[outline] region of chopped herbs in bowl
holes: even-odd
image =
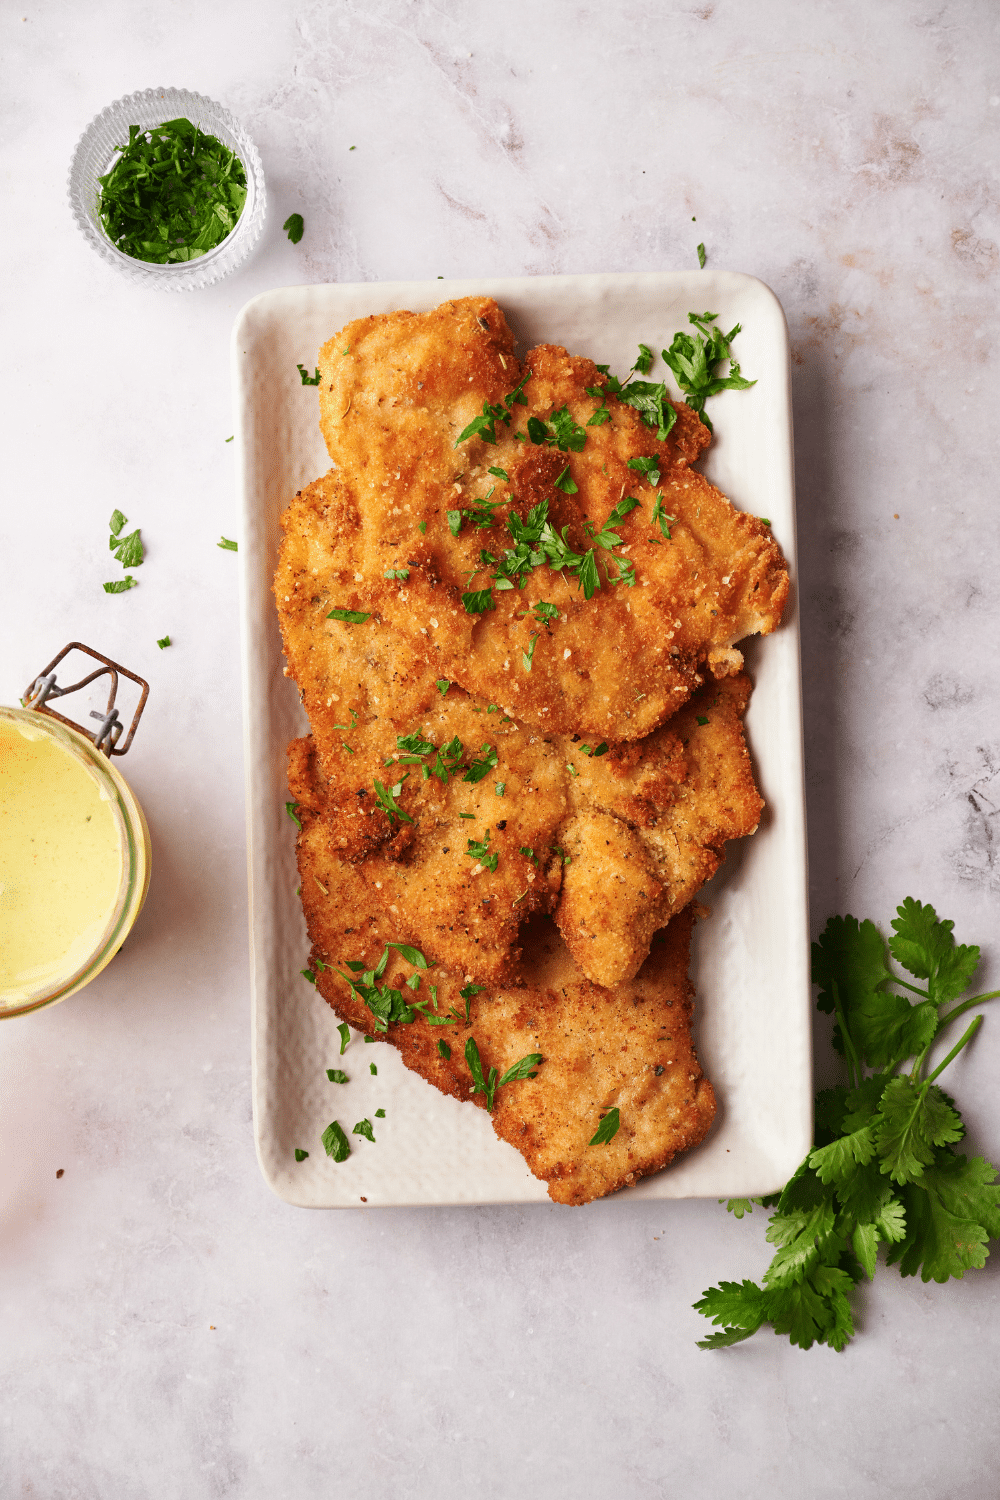
[[[195,260],[222,242],[234,229],[246,201],[246,174],[236,154],[213,135],[206,134],[184,117],[145,130],[130,123],[127,142],[110,172],[100,177],[99,215],[111,243],[134,259],[160,264]]]
[[[253,142],[231,114],[207,97],[179,89],[149,89],[116,101],[93,120],[78,143],[71,168],[69,194],[75,220],[95,251],[131,280],[172,290],[194,289],[212,284],[244,262],[261,234],[267,201],[260,159]]]

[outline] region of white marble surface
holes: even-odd
[[[0,700],[9,702],[67,638],[87,639],[151,678],[148,716],[125,768],[148,813],[155,847],[152,893],[132,939],[105,975],[67,1005],[0,1027],[0,1494],[58,1500],[143,1496],[356,1497],[840,1496],[978,1500],[995,1492],[997,1262],[941,1288],[882,1271],[861,1297],[863,1330],[848,1352],[798,1351],[767,1333],[730,1352],[702,1354],[692,1300],[718,1278],[760,1275],[769,1257],[759,1216],[738,1224],[711,1202],[335,1214],[294,1211],[269,1195],[254,1161],[250,1123],[237,559],[213,545],[235,527],[227,334],[237,309],[257,291],[295,282],[688,267],[702,239],[712,263],[761,276],[785,303],[793,342],[814,926],[838,909],[886,921],[906,893],[931,901],[988,954],[982,977],[996,984],[1000,751],[996,670],[996,299],[1000,253],[1000,14],[990,0],[913,0],[482,3],[124,3],[21,0],[3,7],[4,411]],[[113,97],[160,82],[193,87],[229,105],[257,139],[272,201],[262,249],[229,283],[181,298],[140,291],[115,278],[72,230],[63,185],[78,132]],[[998,1015],[948,1075],[977,1151],[1000,1157]],[[106,598],[105,520],[115,504],[143,529],[149,558],[131,595]],[[308,221],[297,248],[279,230],[293,209]],[[824,1027],[818,1028],[817,1069],[833,1077]]]

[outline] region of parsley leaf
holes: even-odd
[[[116,594],[125,592],[137,584],[137,582],[132,575],[126,575],[125,579],[102,583],[102,587],[105,592],[109,594]]]
[[[388,791],[381,781],[376,779],[374,783],[377,805],[390,819],[390,823],[395,820],[413,825],[414,819],[401,808],[396,800],[402,789],[404,777]]]
[[[446,695],[451,685],[449,680],[441,679],[436,681],[436,687],[443,697]]]
[[[597,1131],[590,1141],[589,1145],[607,1144],[614,1138],[620,1127],[620,1112],[618,1106],[608,1110],[602,1119]]]
[[[341,1038],[340,1055],[343,1055],[350,1041],[350,1029],[346,1023],[340,1023],[337,1028]]]
[[[531,1053],[522,1058],[508,1069],[500,1078],[497,1086],[500,1087],[517,1080],[532,1079],[537,1076],[537,1067],[543,1060],[542,1054],[536,1053]]]
[[[238,550],[238,543],[234,540],[222,536],[216,546],[222,549],[237,552]]]
[[[484,590],[465,592],[461,595],[464,608],[468,614],[480,614],[495,609],[496,605],[492,597],[491,587]]]
[[[297,815],[297,810],[300,804],[295,801],[289,801],[285,803],[286,813],[301,831],[302,825],[300,820]]]
[[[317,366],[314,371],[314,375],[310,377],[306,368],[300,364],[297,364],[297,368],[300,374],[302,386],[319,386],[321,377]]]
[[[440,1056],[446,1060],[449,1060],[451,1056],[451,1049],[448,1043],[440,1038],[437,1043],[437,1050]]]
[[[339,1084],[345,1084],[349,1081],[348,1076],[342,1069],[326,1069],[328,1081]]]
[[[558,410],[553,410],[546,421],[533,416],[528,419],[527,428],[529,438],[534,445],[556,446],[560,452],[580,452],[586,444],[586,433],[584,427],[577,423],[569,411],[568,406],[564,406]]]
[[[478,758],[473,759],[462,779],[466,783],[476,784],[485,778],[498,764],[498,750],[491,747],[489,743],[485,743],[480,749]]]
[[[309,1152],[299,1148],[294,1148],[294,1158],[297,1163],[299,1163],[308,1158]]]
[[[163,638],[157,639],[156,644],[161,649],[168,647],[172,644],[171,639],[168,635]]]
[[[700,268],[704,268],[706,261],[706,253],[704,243],[699,243],[697,247],[697,251],[699,266]]]
[[[298,213],[293,213],[287,218],[282,227],[287,234],[289,241],[296,243],[301,241],[304,231],[304,221],[302,215]]]
[[[375,1144],[375,1140],[372,1123],[367,1117],[354,1125],[352,1133],[363,1136]]]
[[[469,1036],[465,1048],[465,1058],[473,1080],[472,1095],[484,1093],[487,1111],[492,1112],[497,1084],[497,1071],[495,1067],[490,1068],[488,1077],[484,1077],[479,1050],[474,1037]]]
[[[347,1136],[338,1122],[333,1120],[322,1134],[321,1140],[327,1155],[337,1162],[344,1162],[350,1154],[351,1150]]]

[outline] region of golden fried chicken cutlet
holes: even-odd
[[[758,518],[741,513],[690,465],[708,440],[707,431],[687,405],[673,405],[674,425],[662,442],[635,409],[600,391],[604,378],[594,363],[542,345],[519,364],[504,317],[492,299],[470,298],[447,303],[427,314],[394,313],[351,323],[321,350],[321,425],[351,520],[351,571],[341,581],[378,589],[381,615],[433,664],[433,673],[495,700],[514,717],[550,730],[625,740],[642,738],[666,719],[700,686],[706,665],[717,677],[739,669],[741,659],[733,644],[751,633],[777,627],[789,586],[780,550]],[[479,431],[461,437],[480,418]],[[646,474],[629,465],[643,459]]]
[[[395,990],[399,1015],[411,1004],[424,1007],[409,1020],[386,1020],[386,1039],[398,1048],[406,1066],[452,1097],[486,1106],[486,1093],[477,1091],[466,1051],[470,1037],[475,1041],[484,1082],[496,1082],[491,1118],[496,1134],[516,1148],[556,1202],[580,1205],[635,1182],[704,1138],[715,1115],[714,1094],[694,1055],[691,1039],[692,988],[687,978],[691,915],[687,910],[671,922],[636,979],[607,991],[580,975],[551,921],[538,917],[526,928],[523,960],[500,993],[471,991],[459,966],[443,965],[423,973],[395,951],[374,986],[384,996]],[[388,942],[399,942],[399,927],[362,878],[362,869],[331,850],[322,821],[302,799],[298,859],[317,988],[341,1019],[370,1034],[382,1026],[357,987],[364,980],[347,962],[375,970]],[[604,1113],[617,1108],[621,1126],[608,1144],[590,1145]],[[497,1081],[516,1063],[541,1055],[527,1075],[500,1086]],[[405,984],[415,973],[422,982],[416,993]]]

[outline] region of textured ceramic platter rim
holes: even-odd
[[[711,920],[696,925],[692,962],[696,1048],[720,1101],[716,1125],[703,1145],[626,1192],[644,1198],[751,1196],[774,1190],[787,1179],[811,1145],[811,1051],[806,850],[788,340],[782,307],[766,285],[744,274],[696,272],[307,286],[271,291],[246,304],[233,327],[233,362],[238,480],[242,503],[241,588],[250,913],[254,1122],[257,1153],[266,1183],[286,1202],[305,1207],[444,1205],[546,1201],[547,1193],[512,1147],[496,1139],[485,1112],[444,1096],[405,1068],[393,1047],[355,1035],[342,1058],[334,1014],[300,975],[309,949],[296,891],[293,826],[284,813],[286,742],[308,728],[293,685],[282,675],[283,657],[271,592],[281,512],[294,492],[330,468],[318,426],[318,392],[301,384],[296,364],[313,368],[319,346],[353,318],[404,308],[422,312],[453,296],[492,295],[504,309],[522,352],[538,342],[560,343],[625,375],[641,339],[658,352],[687,321],[688,310],[712,309],[726,328],[742,323],[737,349],[744,373],[758,382],[750,392],[725,393],[710,404],[716,435],[701,468],[739,507],[768,517],[790,563],[794,591],[781,629],[745,652],[756,686],[747,717],[748,736],[766,811],[757,835],[735,846],[701,899],[712,907]],[[347,1129],[382,1107],[375,1144],[351,1134],[352,1155],[339,1165],[326,1158],[319,1136],[334,1117]],[[349,1073],[348,1085],[330,1084],[324,1069],[337,1066]],[[294,1148],[309,1150],[309,1160],[296,1164]]]

